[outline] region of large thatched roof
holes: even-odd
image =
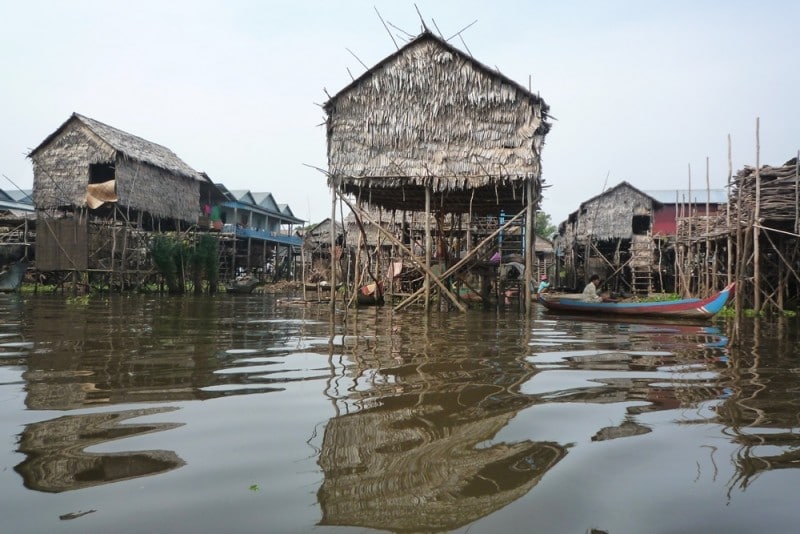
[[[541,149],[550,126],[547,120],[549,108],[539,96],[452,46],[446,41],[426,31],[393,54],[384,59],[335,95],[324,105],[327,115],[329,184],[372,204],[391,209],[424,210],[425,188],[430,187],[435,196],[432,209],[454,212],[497,213],[502,209],[514,213],[525,207],[525,184],[533,180],[539,186]]]
[[[72,121],[78,121],[83,124],[109,146],[129,159],[149,164],[157,168],[163,169],[175,174],[201,181],[206,181],[200,174],[184,162],[170,149],[77,113],[73,113],[68,120],[30,152],[29,157],[33,158],[35,154],[57,137]]]

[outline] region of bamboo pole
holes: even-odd
[[[727,193],[728,201],[726,202],[727,254],[727,273],[726,285],[729,285],[733,280],[733,261],[732,238],[730,230],[731,226],[730,199],[731,192],[732,172],[731,138],[729,133],[727,137],[728,159],[728,172],[727,185],[728,183]]]
[[[674,289],[675,293],[680,295],[680,274],[681,270],[680,266],[679,249],[679,215],[681,207],[679,201],[679,191],[676,189],[675,216],[675,234],[674,257]]]
[[[754,228],[753,244],[754,258],[754,310],[757,315],[761,310],[761,285],[760,276],[761,272],[760,249],[760,226]],[[760,225],[761,182],[760,171],[760,118],[756,118],[756,161],[755,174],[756,186],[754,216],[754,221],[756,225]]]
[[[704,290],[703,294],[710,294],[711,285],[710,281],[709,263],[710,241],[710,218],[709,220],[710,212],[709,200],[710,194],[710,179],[709,158],[706,156],[706,201],[705,205],[706,231],[704,263]]]
[[[336,294],[337,283],[336,278],[336,260],[335,256],[336,238],[336,199],[337,197],[336,184],[332,187],[331,206],[331,215],[330,219],[331,223],[330,236],[330,260],[331,264],[330,287],[331,296],[329,306],[331,314],[332,323],[334,318]],[[333,334],[331,334],[331,341],[333,337]],[[277,268],[277,263],[274,267]]]
[[[525,256],[525,274],[524,278],[525,288],[524,296],[525,300],[525,310],[526,316],[530,314],[532,307],[532,293],[531,288],[532,282],[533,260],[535,249],[535,243],[536,239],[534,227],[534,221],[536,214],[535,203],[533,197],[533,191],[534,189],[532,180],[527,182],[527,214],[525,230],[526,231]]]
[[[416,258],[416,256],[392,234],[386,230],[365,212],[361,214],[364,219],[375,225],[377,230],[381,233],[391,242],[395,243],[399,249],[412,258]],[[437,284],[444,293],[461,312],[466,312],[466,308],[461,303],[456,296],[452,294],[442,281],[423,264],[419,265],[427,275],[430,275],[432,281]],[[352,210],[356,210],[353,206],[347,199],[342,196],[340,200]],[[441,278],[444,278],[451,273],[444,273]],[[396,312],[403,303],[394,308]],[[419,292],[423,292],[422,288]]]
[[[426,313],[430,308],[430,289],[431,249],[431,240],[432,242],[430,223],[430,200],[430,187],[426,185],[425,192],[425,219],[424,223],[425,233],[425,262],[426,270],[424,282],[424,286],[425,302],[424,306]]]
[[[733,345],[738,343],[742,316],[743,288],[742,281],[743,283],[742,263],[744,255],[742,248],[743,244],[742,227],[741,201],[742,193],[742,184],[743,180],[741,176],[737,176],[736,223],[736,253],[735,272],[736,288],[734,302],[735,302],[734,311],[735,319],[732,340]]]
[[[484,246],[495,238],[502,231],[514,224],[525,212],[522,211],[516,215],[481,241],[476,247],[462,259],[442,273],[441,277],[445,278],[457,272],[463,266],[473,259]],[[421,288],[395,307],[395,311],[399,311],[419,296],[425,290]],[[407,253],[409,251],[404,248]]]

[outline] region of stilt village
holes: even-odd
[[[728,170],[727,176],[676,177],[671,187],[651,192],[624,180],[581,202],[552,235],[536,235],[537,214],[546,214],[543,190],[564,185],[548,183],[540,161],[553,122],[547,102],[531,87],[517,83],[427,29],[337,92],[325,103],[328,167],[320,170],[319,188],[327,187],[331,198],[330,216],[321,222],[303,221],[269,192],[233,191],[187,164],[168,148],[75,112],[27,155],[33,167],[33,190],[4,187],[0,194],[0,248],[5,290],[16,290],[21,282],[63,291],[243,292],[288,281],[303,289],[304,300],[358,305],[387,303],[399,311],[409,306],[462,311],[475,306],[511,306],[527,312],[536,304],[535,286],[545,274],[555,290],[580,291],[594,272],[603,277],[605,289],[637,299],[664,292],[684,297],[705,296],[735,281],[735,308],[774,313],[797,309],[800,286],[800,192],[797,154],[786,154],[786,162],[758,162],[758,121],[754,117],[754,166]]]

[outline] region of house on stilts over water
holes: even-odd
[[[216,202],[225,199],[208,178],[194,170],[167,148],[74,112],[60,127],[29,153],[34,173],[32,198],[37,211],[36,267],[39,272],[58,272],[73,276],[86,275],[85,284],[89,277],[104,277],[108,284],[115,275],[120,286],[142,283],[153,270],[147,252],[152,232],[184,231],[197,224],[201,213],[201,200]]]
[[[375,210],[389,212],[392,220],[400,222],[398,232],[381,232],[403,259],[418,268],[424,280],[423,287],[402,297],[397,310],[422,298],[427,308],[432,294],[460,310],[466,309],[461,295],[472,289],[484,300],[496,289],[496,269],[486,259],[503,246],[502,233],[515,225],[522,229],[517,259],[527,266],[524,279],[530,281],[533,262],[533,219],[541,197],[541,150],[550,127],[547,104],[540,96],[465,53],[427,30],[362,74],[326,102],[327,124],[328,183],[337,198],[353,210],[360,228],[372,223]],[[361,256],[350,271],[356,275],[350,284],[392,282],[384,278],[398,258]],[[424,243],[416,249],[402,223],[415,212],[424,225]],[[330,271],[341,274],[348,271],[333,260]],[[523,286],[527,306],[530,310],[530,283]],[[346,236],[350,244],[358,243],[358,236]],[[493,226],[481,224],[492,220]]]

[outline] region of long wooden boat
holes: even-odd
[[[720,311],[733,295],[735,283],[731,283],[721,291],[705,299],[692,298],[671,301],[649,302],[592,302],[584,301],[579,298],[558,297],[541,294],[538,301],[549,310],[560,312],[590,314],[597,316],[614,315],[649,317],[694,318],[706,319],[712,317]]]

